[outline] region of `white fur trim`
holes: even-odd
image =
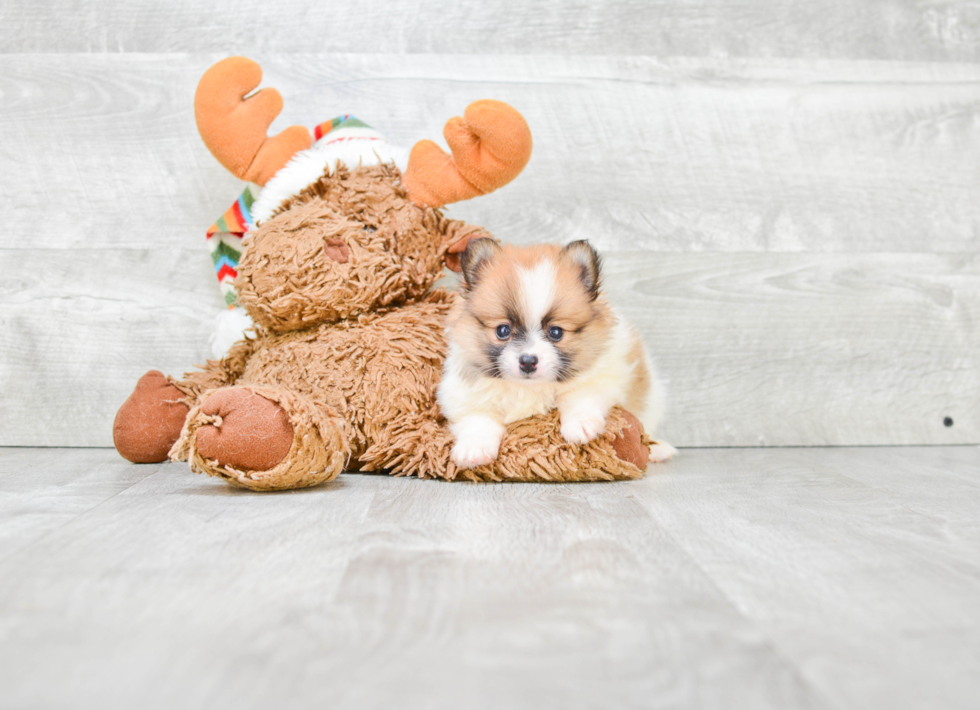
[[[283,201],[297,194],[324,175],[332,172],[338,161],[350,169],[360,166],[369,166],[392,162],[403,172],[407,167],[410,149],[392,145],[371,129],[351,128],[329,133],[310,148],[298,153],[268,181],[250,210],[255,226],[269,218]]]
[[[237,342],[246,338],[251,339],[255,337],[254,332],[244,332],[254,326],[253,320],[241,306],[219,312],[215,319],[215,328],[209,340],[213,357],[219,359],[225,356],[230,348]]]

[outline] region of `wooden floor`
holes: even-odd
[[[564,485],[472,485],[350,474],[317,489],[279,494],[252,494],[188,472],[181,464],[134,466],[107,449],[0,449],[0,707],[363,708],[975,708],[980,690],[980,447],[689,450],[634,483]]]

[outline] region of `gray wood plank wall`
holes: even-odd
[[[233,53],[253,56],[287,101],[274,130],[294,122],[310,126],[340,113],[353,112],[402,144],[440,136],[444,121],[481,96],[506,100],[524,112],[535,135],[535,156],[518,182],[488,197],[451,207],[452,216],[483,224],[506,242],[593,240],[606,255],[609,291],[644,331],[670,392],[670,416],[661,434],[680,446],[980,443],[980,10],[975,2],[702,2],[362,2],[235,3],[59,2],[7,1],[0,8],[0,194],[5,212],[0,239],[0,445],[109,446],[112,416],[140,374],[151,367],[177,374],[208,356],[207,338],[221,303],[203,240],[204,229],[237,197],[241,185],[212,159],[195,132],[191,100],[198,77],[215,60]]]

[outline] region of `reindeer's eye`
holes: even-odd
[[[548,337],[551,341],[556,342],[560,341],[562,339],[564,332],[562,328],[557,326],[551,326],[547,332]]]
[[[497,326],[495,333],[499,340],[505,340],[509,338],[511,334],[511,326],[508,324],[502,324]]]

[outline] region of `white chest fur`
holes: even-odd
[[[451,421],[471,413],[487,414],[503,424],[507,424],[539,414],[544,414],[556,407],[559,389],[556,383],[541,383],[529,384],[488,377],[482,377],[464,387],[441,387],[440,395],[444,413]]]

